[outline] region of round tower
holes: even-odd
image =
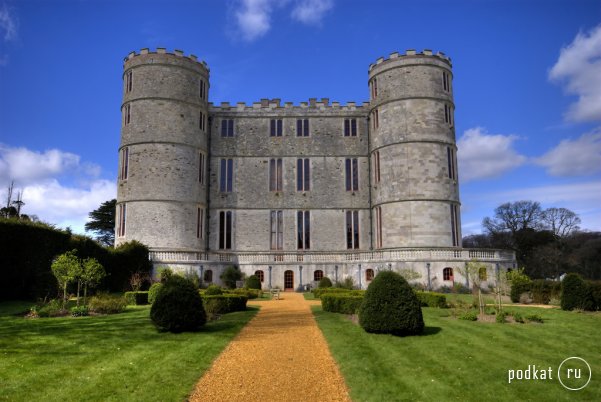
[[[433,55],[431,51],[425,49],[422,54],[409,49],[404,55],[394,53],[387,59],[381,58],[369,67],[370,109],[370,150],[372,177],[372,200],[374,249],[383,249],[399,247],[461,247],[461,241],[454,119],[454,108],[452,84],[452,67],[450,59],[441,53]]]
[[[124,63],[121,143],[119,149],[119,167],[115,245],[136,239],[155,250],[160,249],[195,251],[205,250],[206,238],[207,182],[208,150],[207,146],[209,70],[206,63],[198,61],[195,55],[185,56],[179,49],[169,54],[164,48],[158,48],[155,53],[143,48],[139,54],[132,52],[126,57]]]

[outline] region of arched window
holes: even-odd
[[[208,283],[212,283],[213,281],[213,271],[211,270],[205,270],[204,272],[204,276],[203,281]]]
[[[485,267],[481,267],[479,270],[479,279],[483,281],[486,281],[487,279],[487,271]]]
[[[365,273],[365,277],[366,281],[372,281],[374,277],[374,270],[372,269],[366,269]]]
[[[256,271],[255,271],[254,275],[257,276],[260,281],[260,282],[264,282],[264,271],[262,270],[258,270]]]
[[[320,281],[323,277],[323,271],[321,270],[317,270],[315,271],[314,272],[314,281]]]
[[[443,269],[443,280],[448,281],[452,281],[454,280],[453,275],[453,269],[449,267]]]

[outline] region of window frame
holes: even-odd
[[[269,191],[274,192],[279,192],[283,191],[283,158],[271,158],[269,162]]]
[[[310,158],[298,158],[296,167],[297,171],[297,192],[307,192],[311,190],[311,167]]]
[[[297,250],[311,250],[311,240],[310,231],[311,233],[310,210],[297,210]]]
[[[359,179],[358,158],[345,158],[345,186],[347,192],[354,192],[359,190]]]
[[[219,212],[219,217],[218,250],[231,250],[233,241],[232,242],[233,236],[232,237],[233,229],[233,214],[231,210],[223,210]]]
[[[270,119],[270,137],[282,137],[283,135],[283,120],[281,119]]]
[[[310,130],[309,121],[308,117],[303,119],[297,119],[296,127],[297,131],[296,136],[299,137],[310,137]]]
[[[270,250],[274,250],[279,251],[283,250],[283,210],[270,210]]]
[[[359,210],[347,210],[345,214],[345,230],[346,246],[347,250],[355,250],[360,248],[360,231]]]
[[[224,138],[230,138],[234,137],[234,119],[222,118],[221,121],[221,137]]]
[[[129,169],[129,148],[128,146],[121,148],[121,168],[119,174],[119,180],[121,181],[125,181],[128,179]]]
[[[233,192],[233,158],[221,158],[220,161],[220,176],[219,174],[220,182],[220,192],[225,193],[229,193]]]

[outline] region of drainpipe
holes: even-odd
[[[272,287],[272,266],[270,266],[268,267],[269,275],[269,289],[273,288]]]
[[[338,280],[338,265],[335,265],[335,281],[337,284]]]
[[[300,282],[299,288],[300,286],[301,290],[303,285],[302,275],[303,267],[301,266],[299,266]]]
[[[428,279],[428,290],[432,291],[431,290],[431,273],[430,269],[431,265],[429,262],[427,263],[426,264]]]
[[[358,267],[359,285],[359,289],[362,289],[362,285],[361,270],[361,264],[358,265],[359,269]]]

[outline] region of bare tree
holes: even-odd
[[[509,231],[514,235],[517,232],[524,229],[533,229],[537,230],[542,228],[543,224],[542,220],[543,212],[539,202],[529,201],[506,202],[495,209],[495,216],[492,218],[486,217],[483,221],[483,225],[488,232],[492,234]]]
[[[545,226],[557,236],[563,238],[580,229],[579,225],[581,221],[577,214],[566,208],[549,208],[543,211],[542,220]]]

